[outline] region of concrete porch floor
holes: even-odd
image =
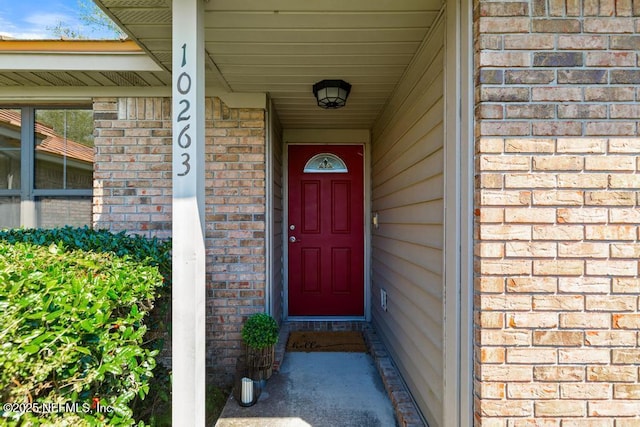
[[[241,407],[231,395],[215,427],[246,427],[269,426],[277,427],[310,426],[365,426],[369,427],[424,426],[416,408],[386,350],[369,324],[362,322],[293,322],[282,325],[279,343],[276,349],[276,372],[268,381],[257,403],[250,407]],[[370,353],[284,353],[290,330],[362,330]]]

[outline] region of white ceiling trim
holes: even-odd
[[[35,87],[16,86],[2,87],[0,94],[0,102],[16,104],[48,102],[86,101],[96,97],[171,97],[171,87],[141,87],[99,86],[67,87],[53,86],[45,87],[39,86]]]
[[[58,87],[54,86],[42,87],[17,86],[15,87],[2,87],[0,94],[0,102],[4,103],[17,104],[48,102],[86,102],[95,97],[171,97],[171,87],[167,86],[137,87],[121,86],[112,86]],[[250,108],[265,109],[267,104],[267,96],[263,93],[232,93],[213,88],[206,88],[205,97],[219,97],[229,108]]]
[[[164,70],[145,53],[121,53],[117,54],[81,53],[76,52],[70,53],[32,53],[0,52],[0,70],[5,71],[142,71],[159,72]]]
[[[208,87],[205,91],[205,96],[218,96],[224,103],[224,104],[231,108],[251,108],[266,109],[267,105],[267,97],[266,93],[246,93],[224,92],[216,90],[209,90]]]

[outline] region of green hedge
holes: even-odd
[[[153,306],[156,294],[164,289],[170,272],[170,243],[98,230],[65,228],[50,230],[12,230],[0,232],[0,371],[0,401],[12,404],[0,410],[4,423],[19,425],[42,424],[112,425],[133,424],[135,404],[149,393],[158,351],[143,343],[147,329],[145,317]]]
[[[171,275],[171,242],[167,240],[160,240],[156,238],[148,238],[137,235],[129,235],[124,232],[114,233],[107,230],[95,230],[87,227],[81,228],[64,227],[51,229],[16,229],[0,230],[0,240],[10,243],[24,242],[43,246],[47,246],[53,243],[59,244],[70,250],[79,250],[104,253],[109,252],[121,257],[127,255],[134,259],[149,265],[157,266],[167,285]]]

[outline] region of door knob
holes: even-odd
[[[297,242],[297,240],[295,236],[291,236],[290,238],[289,236],[289,240],[292,244],[293,243]]]

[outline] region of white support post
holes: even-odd
[[[173,51],[172,74],[173,160],[172,164],[173,190],[173,211],[172,238],[173,244],[172,285],[172,421],[175,426],[205,426],[205,343],[206,339],[205,326],[205,231],[204,209],[205,149],[204,126],[204,45],[203,0],[173,0]]]

